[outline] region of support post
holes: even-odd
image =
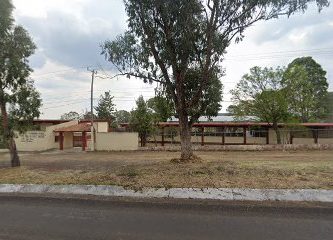
[[[318,129],[314,129],[313,132],[314,130],[314,143],[317,144],[318,144]]]
[[[290,136],[290,144],[293,144],[293,130],[290,130],[290,134],[289,132]]]
[[[247,143],[246,129],[248,128],[244,127],[243,128],[243,144],[246,145]]]
[[[165,142],[164,135],[164,127],[162,127],[161,136],[162,140],[161,144],[163,147],[165,143],[164,140]]]
[[[266,137],[266,143],[268,146],[269,142],[269,128],[267,128],[267,130],[266,134],[267,132]]]
[[[64,136],[63,132],[59,132],[59,149],[62,150],[63,150],[64,137],[63,134]]]
[[[223,127],[222,130],[222,145],[225,145],[225,127]]]
[[[85,151],[87,145],[86,136],[86,132],[82,132],[82,151]]]
[[[204,127],[201,127],[201,146],[204,146]]]

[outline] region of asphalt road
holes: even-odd
[[[78,239],[82,240],[87,239],[179,239],[183,240],[190,239],[244,239],[248,240],[255,239],[300,239],[304,240],[327,239],[332,239],[333,233],[333,214],[332,207],[324,208],[301,208],[248,206],[226,205],[222,203],[188,202],[133,202],[126,200],[66,199],[60,199],[32,197],[0,196],[0,240],[25,239],[29,240]]]

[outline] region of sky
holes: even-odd
[[[91,73],[86,68],[97,69],[97,76],[112,76],[116,73],[102,55],[100,46],[104,41],[113,39],[126,30],[126,16],[122,0],[12,0],[15,7],[14,16],[17,24],[24,26],[29,32],[38,48],[36,52],[30,59],[30,63],[34,71],[31,76],[34,80],[43,100],[41,119],[58,119],[64,113],[71,111],[82,113],[90,109],[90,93]],[[245,31],[245,39],[238,44],[234,43],[228,48],[222,66],[226,71],[226,75],[220,79],[224,86],[224,92],[221,112],[225,112],[227,107],[231,104],[231,96],[229,92],[252,66],[270,67],[285,66],[297,57],[312,56],[327,72],[327,77],[329,84],[329,90],[333,92],[333,6],[326,8],[319,14],[315,5],[310,5],[306,13],[257,23]],[[146,100],[154,96],[155,85],[146,84],[138,79],[119,77],[111,80],[96,77],[94,85],[94,104],[96,105],[101,94],[109,90],[114,97],[117,110],[129,110],[135,108],[135,100],[142,94]]]

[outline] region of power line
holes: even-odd
[[[310,54],[310,53],[318,55],[323,55],[327,54],[329,55],[333,54],[333,48],[316,48],[314,49],[297,49],[293,50],[277,51],[258,53],[254,53],[235,55],[227,56],[225,60],[229,61],[230,60],[256,60],[272,58],[281,57],[290,57],[295,56],[290,54],[301,53],[306,53]],[[32,77],[38,77],[52,74],[56,74],[66,72],[75,71],[86,68],[87,67],[79,66],[77,67],[73,67],[73,68],[56,71],[48,72],[41,74],[35,75]],[[89,66],[92,67],[96,67],[103,72],[104,76],[112,78],[113,76],[108,75],[104,68],[101,64],[97,64],[96,66]],[[245,58],[248,57],[250,58]]]

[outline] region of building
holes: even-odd
[[[191,139],[193,144],[208,145],[254,145],[277,144],[277,139],[275,131],[272,128],[271,124],[259,122],[241,122],[233,121],[217,122],[212,121],[210,122],[200,122],[193,124],[192,131],[192,137]],[[281,144],[333,144],[333,123],[303,123],[301,124],[288,125],[286,124],[279,124],[279,129],[281,137]],[[179,124],[177,121],[163,122],[159,123],[159,130],[156,134],[149,137],[148,143],[155,145],[178,144],[180,143]],[[123,124],[124,127],[128,127],[128,124]]]
[[[84,151],[91,149],[91,125],[90,121],[82,120],[75,120],[71,121],[61,120],[34,120],[33,124],[35,130],[25,132],[24,134],[16,133],[16,143],[18,151],[44,151],[53,149],[57,149],[61,150],[79,147]],[[138,134],[131,132],[110,132],[107,121],[101,120],[95,120],[94,122],[95,138],[94,136],[95,149],[100,151],[123,150],[136,150],[138,147]]]

